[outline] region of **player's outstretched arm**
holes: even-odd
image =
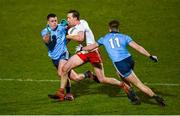
[[[82,50],[89,51],[90,51],[98,47],[100,45],[98,43],[94,43],[94,44],[89,45],[82,48]]]
[[[158,61],[157,56],[152,55],[146,50],[141,46],[136,43],[137,42],[132,41],[129,43],[129,47],[130,46],[140,53],[150,58],[152,61],[157,62]]]

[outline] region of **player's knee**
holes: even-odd
[[[61,71],[57,71],[58,76],[61,77],[62,76],[62,72]]]
[[[68,68],[67,66],[63,66],[62,71],[62,72],[66,73],[64,72],[67,72]]]

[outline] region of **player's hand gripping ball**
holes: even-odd
[[[78,29],[77,31],[76,27],[71,27],[68,31],[68,35],[74,36],[72,35],[78,35]]]

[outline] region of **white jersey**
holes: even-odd
[[[85,35],[85,39],[84,37],[85,40],[84,40],[86,43],[86,45],[94,44],[95,42],[94,36],[87,22],[88,21],[82,20],[80,20],[80,24],[76,25],[75,28],[79,31],[77,32],[83,31]]]

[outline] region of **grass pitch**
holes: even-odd
[[[165,114],[180,114],[179,106],[180,102],[180,86],[170,86],[164,84],[180,84],[179,78],[180,72],[180,49],[179,45],[180,41],[180,13],[180,1],[178,0],[125,0],[88,0],[90,1],[81,0],[77,1],[73,0],[56,0],[52,1],[44,0],[31,0],[27,1],[23,0],[0,0],[0,25],[1,29],[0,34],[1,39],[0,44],[0,114],[9,114],[65,114],[108,114],[112,115],[119,114]],[[46,15],[51,12],[56,13],[59,19],[66,17],[66,12],[70,9],[75,9],[79,11],[81,15],[81,17],[87,20],[96,38],[97,39],[108,32],[107,23],[113,19],[119,19],[121,22],[121,32],[129,35],[138,43],[146,48],[151,53],[157,55],[159,58],[159,63],[154,63],[150,61],[145,57],[136,53],[137,52],[131,49],[134,60],[136,61],[135,72],[143,82],[147,82],[152,89],[158,94],[164,97],[167,102],[167,106],[163,108],[158,106],[155,102],[137,90],[137,93],[142,100],[142,104],[139,106],[134,106],[130,104],[125,94],[116,87],[107,85],[100,85],[88,79],[78,83],[74,82],[72,84],[72,91],[75,96],[75,101],[70,102],[66,101],[61,103],[50,100],[47,98],[47,94],[55,92],[59,86],[58,82],[11,81],[4,81],[1,79],[16,79],[49,80],[56,80],[57,76],[56,71],[47,55],[47,50],[40,35],[40,31],[46,26]],[[108,76],[118,78],[109,58],[105,52],[104,48],[100,48],[101,52],[104,61],[105,73]],[[83,72],[88,69],[92,70],[91,65],[86,64],[81,67],[77,68],[76,71]],[[71,42],[68,46],[73,55],[75,43]],[[165,85],[152,85],[156,83],[160,83]]]

